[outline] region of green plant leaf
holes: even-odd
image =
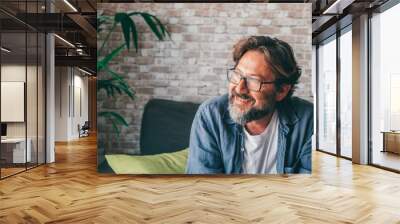
[[[119,113],[111,111],[101,111],[103,112],[99,112],[98,115],[99,117],[103,117],[109,120],[112,124],[114,130],[117,134],[118,135],[120,134],[120,130],[118,127],[118,125],[128,126],[128,124],[125,120]]]
[[[138,35],[135,24],[133,21],[131,28],[132,30],[132,36],[136,52],[138,52],[139,49],[138,44]]]
[[[120,23],[122,28],[123,33],[128,50],[130,49],[130,39],[131,27],[133,23],[132,19],[125,13],[116,13],[114,19],[115,17],[115,22]]]
[[[148,13],[141,13],[144,14],[150,17],[155,20],[159,27],[160,27],[163,37],[164,38],[165,38],[167,34],[170,39],[171,36],[168,30],[161,22],[157,17]]]
[[[139,15],[141,15],[152,31],[157,37],[160,40],[164,40],[164,37],[161,30],[161,33],[160,31],[157,24],[153,21],[152,16],[146,13],[142,13]]]
[[[110,61],[119,54],[126,45],[125,43],[121,45],[113,50],[110,54],[106,55],[103,59],[97,62],[97,72],[99,72],[105,69]]]
[[[109,68],[109,62],[122,52],[125,46],[129,50],[131,46],[131,32],[132,36],[133,45],[138,52],[138,34],[135,22],[130,16],[141,16],[154,34],[160,40],[164,40],[168,35],[169,39],[171,36],[165,25],[164,26],[157,17],[148,13],[139,12],[125,13],[116,13],[113,20],[111,16],[103,16],[101,11],[97,18],[97,27],[98,32],[104,30],[99,26],[109,23],[113,23],[111,29],[109,29],[104,41],[97,52],[99,60],[97,62],[97,71],[100,72],[104,70],[108,74],[107,79],[97,79],[97,91],[104,90],[108,97],[114,97],[119,94],[126,94],[132,99],[134,99],[135,93],[123,76],[114,71]],[[103,51],[117,24],[121,25],[122,30],[125,41],[125,43],[112,50],[112,52],[108,54],[103,58],[100,59],[100,55]],[[111,111],[102,111],[98,113],[99,117],[104,117],[109,121],[110,121],[115,132],[119,135],[121,126],[128,126],[127,122],[119,113]]]
[[[103,50],[110,37],[112,33],[116,27],[117,23],[115,22],[113,22],[113,24],[111,28],[108,32],[108,33],[103,42],[100,48],[100,49],[97,50],[97,55],[99,56],[100,54]]]
[[[135,92],[134,91],[122,77],[121,75],[109,69],[107,69],[108,74],[109,74],[114,78],[112,78],[115,83],[115,90],[122,94],[122,92],[126,94],[127,94],[133,101]]]
[[[97,31],[98,33],[102,31],[104,29],[99,28],[103,25],[111,21],[111,18],[108,16],[104,15],[101,15],[97,16]]]
[[[122,75],[123,74],[120,74],[114,71],[107,67],[107,71],[109,75],[112,75],[110,76],[114,79],[122,80],[124,79]]]
[[[120,23],[121,23],[121,25],[124,37],[128,50],[130,49],[130,42],[131,40],[130,35],[132,31],[132,38],[136,51],[138,51],[138,35],[136,29],[135,23],[134,22],[127,13],[117,13],[115,16],[115,22]]]
[[[108,68],[106,68],[107,73],[111,76],[107,79],[98,79],[97,86],[97,91],[99,91],[103,88],[106,92],[107,96],[111,97],[115,97],[116,92],[117,93],[121,95],[124,93],[128,95],[133,101],[135,95],[134,91],[125,80],[122,76],[122,75],[115,72]]]

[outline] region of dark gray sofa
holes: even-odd
[[[144,109],[141,126],[140,141],[140,151],[141,155],[153,155],[163,153],[175,152],[189,147],[190,128],[196,112],[199,106],[199,104],[187,102],[179,102],[170,100],[156,99],[151,99],[146,105]],[[98,172],[105,173],[114,173],[105,159],[103,163],[98,165]]]

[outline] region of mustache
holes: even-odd
[[[241,98],[245,100],[250,100],[254,101],[254,98],[246,94],[240,94],[233,90],[232,91],[232,96],[235,96]]]

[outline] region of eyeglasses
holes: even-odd
[[[247,88],[252,91],[260,91],[263,84],[271,84],[278,83],[278,80],[272,81],[262,81],[258,79],[244,76],[239,72],[232,68],[227,70],[227,78],[229,82],[233,84],[238,85],[242,79],[244,80]]]

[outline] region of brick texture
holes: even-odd
[[[120,137],[113,136],[110,144],[111,152],[135,154],[139,153],[139,143],[140,123],[144,105],[152,98],[159,98],[180,101],[201,102],[207,99],[226,93],[228,84],[224,72],[233,65],[232,54],[232,47],[238,40],[250,35],[267,35],[276,37],[289,43],[293,48],[298,62],[302,68],[303,73],[294,95],[296,95],[312,101],[311,76],[311,4],[279,3],[246,3],[204,4],[183,3],[169,4],[143,3],[121,4],[110,3],[98,5],[99,10],[103,10],[105,14],[112,15],[117,12],[126,12],[135,11],[148,12],[156,16],[167,26],[171,33],[171,39],[160,43],[145,24],[141,17],[133,17],[139,31],[140,49],[137,53],[133,50],[124,52],[121,56],[112,62],[112,68],[123,74],[136,92],[136,98],[134,102],[124,95],[113,99],[106,99],[103,93],[98,93],[98,111],[106,109],[116,111],[123,115],[129,123],[129,127],[123,128]],[[99,118],[99,140],[100,144],[106,137],[104,132],[112,128]],[[113,48],[123,41],[122,33],[115,32],[112,36],[109,48]],[[98,45],[102,44],[104,36],[100,35]],[[98,74],[101,79],[103,74]]]

